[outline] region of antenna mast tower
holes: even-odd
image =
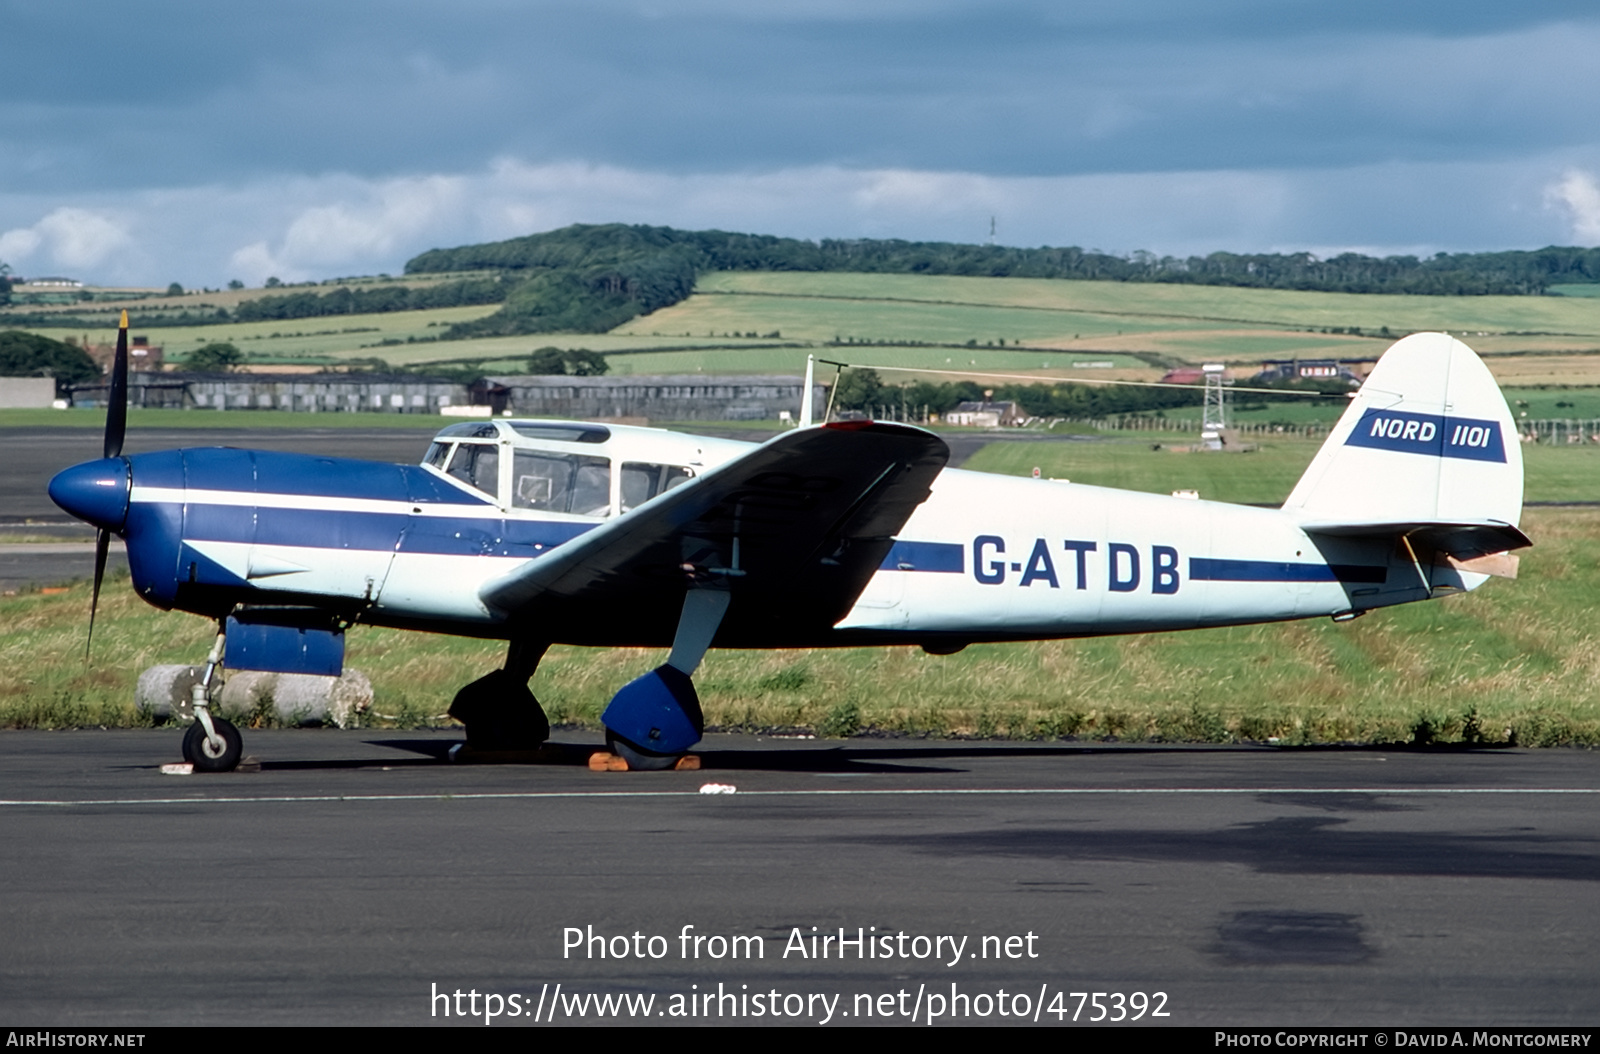
[[[1224,379],[1225,366],[1221,364],[1205,364],[1202,368],[1204,381],[1202,427],[1202,448],[1209,450],[1222,450],[1222,434],[1227,427],[1227,406]]]

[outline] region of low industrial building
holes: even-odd
[[[129,372],[161,371],[164,367],[164,347],[157,345],[151,345],[146,336],[131,336],[129,350]],[[103,373],[109,373],[115,354],[116,344],[89,344],[86,339],[82,346],[91,359],[101,368]]]
[[[517,416],[677,421],[777,420],[784,412],[794,415],[799,410],[804,382],[800,376],[712,376],[695,374],[670,376],[582,377],[561,375],[488,377],[473,387],[473,403],[491,406],[496,414],[508,411]],[[819,415],[825,404],[826,388],[814,386],[814,403]]]
[[[129,403],[134,407],[227,410],[265,409],[301,412],[334,412],[441,413],[441,408],[468,402],[467,387],[446,379],[408,375],[344,374],[170,373],[129,373]],[[104,381],[72,387],[71,399],[75,406],[103,406],[109,385]]]
[[[951,425],[978,427],[1019,427],[1027,421],[1026,415],[1015,402],[962,401],[955,408],[944,415],[944,422]]]
[[[1295,359],[1291,360],[1267,360],[1262,362],[1262,370],[1251,379],[1255,383],[1268,383],[1282,381],[1343,381],[1354,387],[1358,387],[1362,379],[1355,370],[1356,362],[1327,359]]]
[[[486,378],[470,387],[447,379],[404,374],[331,373],[311,374],[136,372],[129,376],[129,398],[131,406],[223,410],[266,409],[300,412],[367,412],[438,414],[469,405],[483,406],[488,413],[532,417],[650,421],[776,420],[799,411],[802,377],[714,377],[700,376],[638,377],[504,376]],[[108,394],[105,380],[72,387],[73,405],[102,406]],[[826,389],[818,384],[813,393],[819,415],[826,402]]]

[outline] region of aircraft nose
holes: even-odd
[[[130,490],[130,466],[124,458],[109,458],[80,464],[62,471],[51,480],[48,490],[51,499],[64,510],[77,518],[97,527],[116,532],[122,530],[128,510]]]

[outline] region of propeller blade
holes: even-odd
[[[108,401],[103,455],[106,459],[121,456],[126,426],[128,395],[128,314],[122,311],[108,394]]]
[[[94,574],[92,590],[91,609],[85,653],[85,664],[89,662],[93,630],[99,597],[108,556],[110,532],[102,528],[97,533]]]

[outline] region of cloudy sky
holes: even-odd
[[[1600,9],[1590,0],[1333,0],[347,0],[240,5],[182,0],[0,0],[0,258],[21,275],[66,274],[92,282],[214,286],[398,271],[415,252],[587,222],[618,221],[793,235],[984,241],[993,216],[999,242],[1183,254],[1212,251],[1421,252],[1600,244]]]

